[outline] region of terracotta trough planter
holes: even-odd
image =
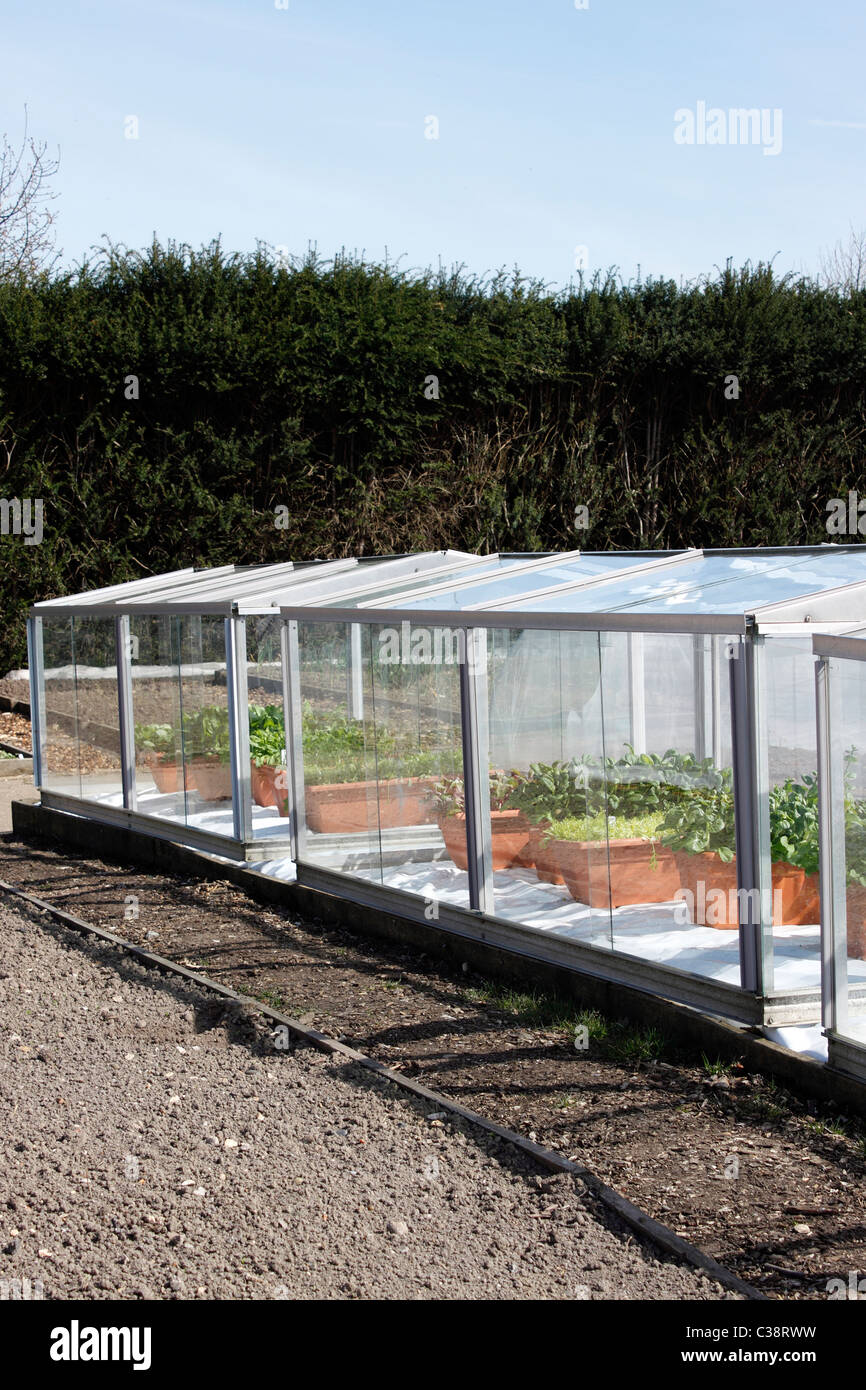
[[[497,870],[514,866],[524,853],[529,841],[530,825],[521,812],[515,810],[491,811],[491,829],[493,868]],[[438,823],[449,854],[458,869],[465,871],[469,868],[466,840],[466,816],[458,814],[439,818]]]
[[[205,802],[214,802],[231,799],[232,793],[231,768],[228,762],[224,763],[215,758],[195,760],[190,767],[195,779],[194,785]],[[187,787],[191,786],[188,780]]]
[[[163,794],[173,793],[179,791],[179,769],[177,760],[165,754],[150,754],[145,757],[144,761],[156,785],[158,791]]]
[[[799,897],[791,904],[790,915],[785,917],[785,924],[790,925],[820,925],[820,885],[819,874],[814,874],[804,874],[803,887]]]
[[[182,764],[180,759],[166,754],[150,754],[145,757],[144,762],[152,776],[158,791],[162,794],[175,793],[182,790],[181,768]],[[183,781],[187,791],[195,788],[194,768],[187,764]]]
[[[404,779],[371,780],[351,783],[308,785],[305,790],[306,823],[309,829],[321,833],[358,833],[369,829],[390,828],[435,823],[432,793],[437,778],[408,778]]]
[[[526,850],[520,861],[527,867],[534,868],[540,881],[556,885],[565,885],[565,880],[560,870],[556,852],[556,841],[546,840],[546,825],[541,824],[532,826]]]
[[[691,919],[694,923],[724,930],[737,930],[739,926],[739,912],[736,857],[726,864],[713,852],[693,854],[678,851],[674,854],[680,877],[680,886],[691,894]],[[820,903],[817,897],[817,876],[807,876],[802,869],[783,861],[776,861],[772,864],[773,926],[810,924],[820,921]]]
[[[672,852],[659,844],[640,839],[605,841],[553,841],[555,861],[574,900],[591,907],[619,907],[639,903],[670,901],[681,884]]]

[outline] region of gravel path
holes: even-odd
[[[0,1280],[40,1280],[46,1298],[325,1298],[686,1299],[732,1297],[703,1276],[665,1260],[610,1224],[567,1175],[541,1176],[505,1145],[431,1117],[429,1109],[364,1073],[311,1050],[279,1051],[260,1019],[184,982],[147,971],[114,948],[83,940],[26,907],[0,905],[0,1096],[5,1117],[0,1147]]]

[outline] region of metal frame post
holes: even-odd
[[[815,673],[816,687],[819,810],[819,875],[821,910],[821,961],[822,1020],[824,1028],[837,1032],[845,1030],[848,1019],[848,987],[845,804],[844,775],[839,778],[841,743],[837,752],[834,737],[835,729],[842,724],[841,695],[838,686],[839,663],[825,657],[818,660]]]
[[[123,804],[126,809],[137,810],[137,806],[131,663],[132,648],[129,615],[123,615],[115,618],[116,665]]]
[[[733,772],[740,945],[741,987],[763,997],[773,992],[772,888],[769,824],[769,782],[764,694],[764,658],[763,639],[750,634],[732,641],[729,648],[730,665]]]
[[[466,628],[459,666],[460,697],[470,908],[491,915],[494,909],[492,850],[489,786],[489,743],[487,665],[487,629]]]
[[[43,768],[43,751],[45,747],[45,703],[44,680],[44,655],[42,621],[41,617],[30,617],[27,622],[27,639],[31,710],[31,736],[34,786],[41,787]]]
[[[290,789],[289,802],[292,856],[296,863],[305,852],[307,835],[306,821],[302,713],[298,627],[297,620],[284,620],[282,624],[281,643],[284,689],[284,716],[287,742],[286,747]]]
[[[224,620],[227,667],[227,682],[234,838],[244,844],[253,839],[249,738],[248,689],[246,654],[246,619],[236,616]]]

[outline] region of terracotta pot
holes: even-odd
[[[309,829],[321,833],[356,833],[371,829],[383,829],[435,823],[432,791],[437,779],[429,778],[372,780],[350,783],[308,785],[305,790],[306,823]]]
[[[688,902],[690,920],[695,924],[730,930],[738,929],[737,871],[736,857],[726,864],[714,851],[693,854],[682,851],[674,851],[674,858],[680,880],[680,887],[691,895]]]
[[[145,763],[152,776],[158,791],[163,794],[174,793],[179,790],[179,771],[177,759],[166,754],[148,754],[145,759]]]
[[[640,903],[670,901],[680,886],[680,879],[672,852],[659,844],[640,839],[617,839],[608,841],[553,841],[556,863],[574,900],[591,907],[617,907]]]
[[[846,891],[847,942],[847,954],[849,958],[866,959],[866,887],[853,883],[848,883]]]
[[[523,862],[529,867],[534,867],[540,881],[558,885],[565,885],[565,880],[560,870],[556,852],[556,841],[546,840],[546,822],[531,826],[529,841]]]
[[[494,870],[512,867],[524,852],[529,841],[530,825],[521,812],[515,810],[491,811],[492,860]],[[458,868],[465,871],[469,868],[466,841],[466,822],[464,814],[439,817],[438,823],[450,857]]]
[[[674,856],[678,867],[682,887],[691,893],[692,919],[695,923],[725,930],[737,930],[739,926],[739,911],[736,857],[726,864],[713,851],[694,854],[677,851]],[[772,918],[773,926],[806,924],[820,921],[820,903],[815,895],[817,891],[817,876],[808,876],[815,881],[811,884],[803,870],[784,861],[775,861],[772,865],[772,881],[773,895]]]
[[[820,901],[818,896],[814,901],[817,913],[812,909],[813,896],[807,889],[807,877],[804,870],[784,861],[777,861],[772,864],[773,906],[773,925],[799,925],[820,922]],[[781,911],[781,921],[776,920]]]
[[[288,774],[285,767],[266,764],[258,766],[251,760],[250,770],[251,778],[251,792],[255,804],[262,807],[274,807],[284,818],[288,813]]]
[[[181,772],[182,762],[180,758],[163,754],[147,755],[145,762],[154,779],[158,791],[164,794],[181,791]],[[184,768],[183,785],[187,791],[195,789],[196,785],[194,766],[188,763]]]
[[[222,763],[217,758],[196,760],[190,766],[190,771],[194,774],[196,788],[205,802],[212,802],[230,800],[232,795],[231,768],[229,763]],[[188,780],[187,787],[191,786]]]

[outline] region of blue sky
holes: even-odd
[[[17,138],[27,102],[32,133],[60,150],[57,241],[70,265],[103,238],[143,248],[154,235],[198,245],[220,235],[226,250],[251,251],[258,238],[301,254],[311,242],[327,257],[344,246],[378,260],[387,252],[407,267],[460,262],[476,273],[513,265],[558,287],[574,276],[576,247],[586,247],[586,268],[690,278],[726,262],[775,258],[778,269],[817,271],[821,250],[866,224],[866,9],[861,0],[592,0],[580,11],[572,0],[435,0],[431,3],[331,0],[212,0],[36,0],[27,6],[0,0],[0,48],[3,58],[0,129]],[[725,112],[740,107],[782,111],[782,152],[766,156],[760,144],[676,144],[674,113],[701,103]],[[139,139],[125,138],[125,119],[138,117]],[[428,116],[439,119],[439,139],[424,138]]]

